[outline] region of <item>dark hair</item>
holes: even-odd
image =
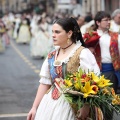
[[[81,32],[79,26],[77,22],[74,18],[70,17],[72,18],[65,18],[57,19],[57,20],[53,22],[53,24],[57,23],[58,24],[68,33],[70,30],[74,32],[73,33],[71,37],[72,42],[75,43],[77,42],[75,41],[79,41],[79,39],[82,44],[82,46],[85,46],[84,40],[83,40]]]
[[[111,18],[110,14],[104,11],[98,11],[100,12],[96,12],[98,13],[96,14],[94,19],[96,27],[97,28],[98,28],[98,24],[97,26],[96,21],[101,22],[102,19],[105,18]]]
[[[92,16],[86,16],[85,18],[85,22],[87,22],[87,23],[93,20]]]

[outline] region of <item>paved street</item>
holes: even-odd
[[[39,74],[40,68],[43,62],[43,60],[37,60],[31,59],[29,51],[29,45],[19,45],[14,43],[14,40],[9,47],[6,50],[4,54],[0,54],[0,120],[25,120],[26,118],[26,116],[32,105],[34,98],[36,94],[37,88],[39,84]]]

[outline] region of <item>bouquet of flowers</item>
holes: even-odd
[[[90,31],[86,33],[85,33],[83,37],[85,44],[86,42],[87,47],[92,47],[96,46],[100,37],[96,31]]]
[[[109,80],[104,77],[104,75],[100,76],[97,75],[93,72],[91,72],[85,73],[81,68],[78,72],[72,73],[67,74],[64,80],[61,78],[56,78],[55,80],[55,84],[59,91],[65,95],[65,99],[71,104],[75,111],[77,111],[85,104],[83,103],[88,103],[90,106],[91,111],[94,107],[100,108],[104,117],[106,113],[107,110],[107,114],[111,115],[111,113],[113,110],[117,112],[118,113],[120,113],[120,98],[119,96],[115,94],[114,89],[109,86],[113,84]],[[94,114],[94,112],[90,112],[93,114]],[[93,116],[95,115],[90,115]]]

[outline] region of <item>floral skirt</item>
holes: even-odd
[[[35,120],[76,120],[75,117],[75,115],[69,103],[65,100],[64,95],[62,95],[56,100],[53,99],[51,93],[52,95],[52,88],[51,91],[47,94],[45,94],[38,108],[35,118]]]

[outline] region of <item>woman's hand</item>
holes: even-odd
[[[78,120],[87,120],[88,116],[89,116],[90,108],[89,104],[84,104],[84,106],[79,110],[78,111],[77,116]]]
[[[45,94],[46,94],[47,91],[51,86],[52,85],[40,84],[38,88],[38,90],[36,96],[36,97],[32,106],[32,107],[27,116],[27,120],[34,120],[37,110],[38,106],[39,106],[40,102]]]
[[[37,111],[35,107],[32,107],[27,116],[27,120],[34,120],[35,119],[36,111]]]

